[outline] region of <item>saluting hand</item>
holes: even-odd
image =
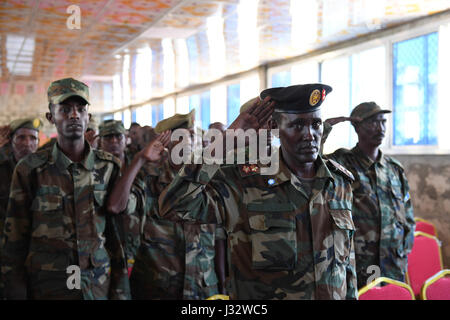
[[[272,99],[268,95],[263,101],[259,99],[250,107],[245,111],[239,114],[239,115],[227,129],[243,129],[244,131],[248,129],[253,129],[257,130],[261,128],[265,124],[272,114],[274,110],[274,106],[275,102],[270,100]]]
[[[0,147],[1,147],[10,141],[9,140],[10,129],[9,125],[4,125],[6,126],[0,126]]]
[[[358,122],[362,121],[363,120],[359,117],[347,117],[341,116],[343,117],[339,117],[331,118],[324,121],[332,126],[338,123],[345,121]]]
[[[143,158],[147,161],[155,162],[159,162],[163,157],[163,153],[165,148],[170,142],[171,131],[169,130],[163,132],[151,141],[144,149],[139,152],[142,158]]]

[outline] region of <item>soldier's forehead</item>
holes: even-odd
[[[366,119],[369,120],[381,120],[386,119],[386,114],[384,113],[380,113],[376,114]]]
[[[67,105],[71,104],[84,105],[82,106],[87,105],[86,101],[82,98],[78,96],[73,96],[71,97],[70,97],[61,102],[60,105]]]
[[[286,121],[291,122],[301,119],[321,119],[321,112],[320,110],[316,110],[316,111],[305,113],[280,113],[282,118],[284,118]]]
[[[22,135],[29,135],[38,136],[38,131],[34,130],[35,129],[24,128],[20,128],[19,130],[18,128],[14,134],[15,136]]]

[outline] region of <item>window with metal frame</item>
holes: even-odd
[[[438,118],[437,110],[438,106],[438,97],[437,93],[438,79],[438,32],[428,34],[399,42],[393,43],[393,115],[394,127],[392,144],[395,146],[402,146],[421,145],[430,146],[437,145],[438,140],[436,123]]]

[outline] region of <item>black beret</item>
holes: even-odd
[[[302,113],[313,112],[319,109],[327,94],[331,92],[332,88],[330,86],[323,84],[317,83],[315,84],[293,85],[294,86],[270,88],[263,90],[260,95],[261,100],[268,96],[275,102],[275,112],[290,113]]]

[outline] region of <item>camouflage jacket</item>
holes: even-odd
[[[145,214],[142,223],[142,233],[141,244],[137,254],[130,280],[133,299],[204,299],[218,293],[218,281],[215,270],[215,240],[220,239],[225,239],[225,234],[216,224],[198,223],[181,220],[172,221],[159,218],[157,200],[164,188],[170,184],[177,172],[165,161],[162,166],[148,165],[141,170],[134,183],[133,192],[138,200],[140,194],[145,194]]]
[[[10,187],[13,173],[16,163],[13,153],[9,153],[2,156],[0,156],[0,181],[3,181],[0,185],[0,265],[1,263],[1,255],[2,249],[1,244],[3,241],[3,232],[4,224],[8,202],[9,196]],[[0,299],[3,299],[3,283],[2,278],[0,273]]]
[[[117,218],[121,221],[119,228],[129,268],[133,266],[136,254],[140,244],[140,222],[144,213],[145,205],[143,202],[145,190],[136,186],[134,186],[130,195],[126,211]],[[125,164],[122,164],[122,171],[127,167],[131,164],[132,158],[129,153],[125,153]]]
[[[8,203],[10,187],[11,183],[12,177],[13,172],[16,165],[16,162],[12,153],[8,155],[10,156],[5,156],[0,158],[0,181],[3,181],[0,185],[0,244],[1,241],[3,230],[5,216]]]
[[[118,235],[116,218],[106,214],[104,206],[105,199],[119,173],[119,164],[117,159],[106,153],[93,149],[85,142],[86,156],[82,162],[74,163],[62,153],[56,143],[51,149],[42,150],[27,156],[18,163],[13,174],[10,197],[5,222],[2,272],[5,280],[5,295],[11,299],[129,299],[129,287],[124,252]],[[81,290],[67,288],[68,277],[67,268],[72,265],[78,266],[80,270]]]
[[[9,156],[13,153],[11,144],[10,142],[4,145],[5,146],[0,147],[0,161],[4,161],[4,160],[9,158]]]
[[[179,219],[199,221],[210,223],[222,222],[227,233],[227,240],[229,272],[228,291],[233,299],[356,299],[356,279],[353,242],[354,225],[352,219],[351,208],[352,198],[350,176],[337,165],[319,158],[317,162],[317,171],[311,198],[307,197],[300,181],[288,168],[280,157],[280,167],[276,175],[259,175],[260,166],[255,165],[185,165],[174,180],[162,194],[159,199],[160,213],[168,219]],[[217,222],[217,215],[222,220]]]
[[[368,270],[368,266],[378,266],[382,276],[405,282],[405,274],[407,270],[407,257],[413,247],[415,224],[412,203],[410,198],[409,185],[403,167],[397,160],[385,155],[381,151],[378,160],[374,162],[362,152],[357,144],[353,149],[339,149],[325,157],[335,160],[351,171],[356,179],[352,185],[353,193],[353,217],[356,228],[355,242],[356,265],[358,281],[358,288],[365,286],[369,277],[373,274],[373,267]]]

